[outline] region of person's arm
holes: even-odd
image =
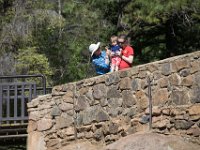
[[[129,50],[129,56],[127,56],[127,57],[122,54],[122,49],[121,51],[117,53],[122,59],[128,63],[132,64],[133,62],[134,56],[133,55],[134,53],[132,48],[130,49]]]
[[[109,59],[109,57],[107,61],[107,58],[104,63],[99,61],[93,61],[93,63],[95,66],[96,67],[106,70],[110,68],[109,61],[108,63]]]
[[[120,57],[127,62],[131,64],[132,64],[134,56],[132,55],[131,55],[127,57],[123,55]]]
[[[105,58],[105,62],[108,66],[110,62],[109,56],[107,54]]]
[[[105,47],[106,50],[105,63],[109,65],[110,61],[110,55],[111,51],[107,48],[109,47]]]

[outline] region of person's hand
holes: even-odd
[[[109,57],[111,52],[108,48],[106,51],[106,55]]]
[[[110,52],[110,57],[112,57],[116,55],[116,53],[114,52]]]
[[[118,51],[114,54],[121,57],[121,53],[122,52]]]
[[[105,48],[106,51],[109,51],[109,47],[107,45]]]
[[[108,46],[105,47],[106,53],[107,54],[105,55],[110,56],[110,51],[108,47]]]

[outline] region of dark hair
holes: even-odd
[[[112,37],[111,35],[110,41],[113,42],[117,42],[118,37],[114,35]]]
[[[125,34],[121,34],[117,37],[120,38],[121,38],[125,40],[127,39],[127,35]]]
[[[126,34],[121,34],[118,36],[119,37],[117,38],[124,39],[124,43],[127,44],[129,44],[129,42],[128,38]]]

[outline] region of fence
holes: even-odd
[[[23,135],[19,133],[22,133],[26,134],[26,128],[28,121],[27,103],[31,101],[32,99],[37,97],[37,95],[46,94],[46,80],[45,76],[41,75],[19,75],[15,76],[0,76],[0,138],[21,136]],[[40,82],[34,82],[35,78],[40,78]]]

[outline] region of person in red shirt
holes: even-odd
[[[122,69],[133,67],[132,66],[134,55],[134,49],[129,45],[128,40],[126,36],[127,35],[121,34],[123,35],[119,35],[118,38],[118,44],[121,46],[122,50],[121,55],[119,52],[119,54],[121,57],[121,61],[119,66],[119,70],[123,70]]]

